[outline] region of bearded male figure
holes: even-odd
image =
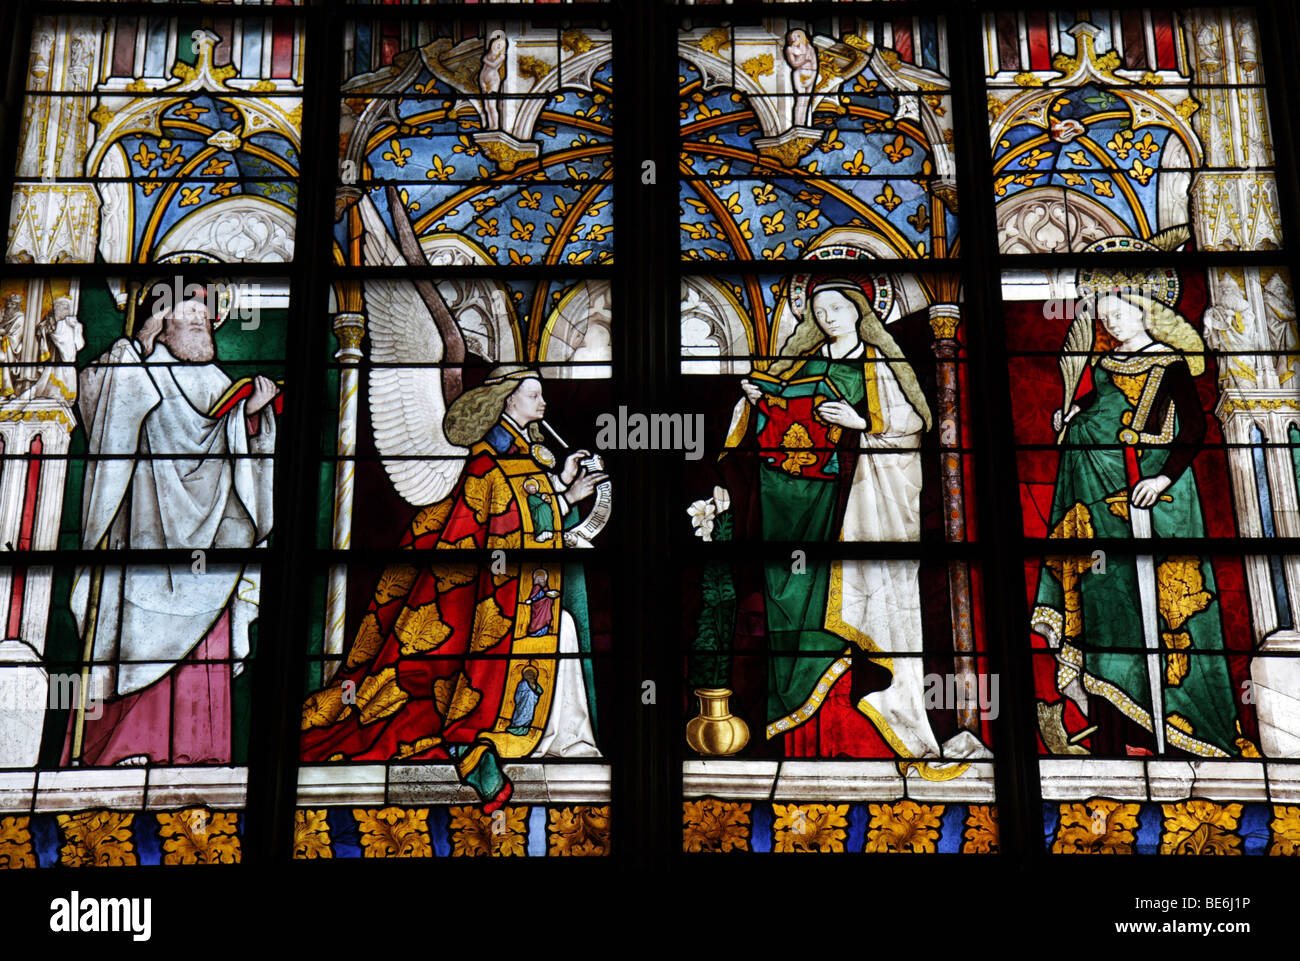
[[[212,317],[201,299],[154,312],[134,337],[123,337],[80,374],[78,404],[88,443],[82,512],[83,550],[248,548],[264,544],[272,528],[272,460],[276,440],[275,383],[260,375],[238,390],[215,360]],[[188,559],[181,563],[79,568],[74,579],[70,602],[88,659],[82,673],[83,687],[108,696],[99,717],[91,719],[83,708],[73,712],[64,745],[63,764],[112,765],[222,763],[231,762],[231,682],[249,651],[249,626],[256,617],[260,577],[256,565],[208,564]]]

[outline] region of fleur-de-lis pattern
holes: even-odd
[[[184,217],[202,212],[206,205],[242,195],[264,197],[291,211],[297,207],[298,147],[301,124],[301,105],[295,98],[277,97],[271,110],[254,95],[202,93],[187,100],[178,101],[160,110],[156,128],[127,130],[118,141],[128,162],[125,174],[133,179],[131,259],[149,260],[151,247]],[[285,259],[283,250],[266,250],[265,259]],[[174,189],[162,190],[167,184],[180,184]]]
[[[885,237],[900,258],[948,253],[957,239],[958,226],[951,184],[936,194],[941,166],[951,170],[952,146],[946,135],[941,143],[934,130],[947,131],[950,102],[938,74],[924,92],[894,92],[868,69],[845,84],[835,96],[819,101],[803,139],[775,147],[764,146],[764,131],[755,106],[743,92],[705,83],[696,66],[683,60],[679,65],[681,158],[679,200],[683,259],[699,260],[782,260],[800,258],[827,230],[848,226],[868,228]],[[719,165],[725,165],[726,185],[717,184]],[[926,209],[925,217],[914,216],[919,205]]]
[[[991,121],[997,131],[992,141],[996,200],[1009,205],[1024,190],[1055,191],[1040,196],[1047,203],[1058,203],[1073,191],[1086,198],[1079,205],[1093,209],[1099,204],[1133,236],[1146,237],[1183,220],[1161,221],[1162,216],[1187,218],[1190,214],[1173,214],[1160,206],[1160,173],[1167,165],[1178,171],[1190,169],[1201,152],[1194,133],[1182,123],[1188,113],[1179,106],[1185,103],[1196,109],[1197,101],[1188,99],[1185,87],[1181,91],[1146,88],[1105,87],[1089,82],[1073,88],[1045,89],[1038,95],[1031,87],[1020,96],[1001,91],[990,97]],[[1043,175],[1031,181],[1013,175],[1028,168]],[[1151,102],[1171,99],[1166,109]]]
[[[424,69],[413,79],[408,95],[392,103],[395,120],[370,134],[365,155],[356,172],[355,186],[368,195],[393,230],[386,188],[390,184],[407,191],[406,211],[418,236],[442,233],[463,235],[497,264],[600,264],[613,262],[612,156],[614,104],[612,66],[607,61],[591,73],[592,90],[565,89],[538,97],[520,108],[537,116],[526,150],[483,139],[484,127],[479,116],[456,109],[462,95]],[[346,216],[335,225],[335,239],[343,256],[351,256]],[[363,95],[352,107],[360,112],[371,101]]]

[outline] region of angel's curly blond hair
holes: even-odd
[[[540,374],[532,369],[516,365],[508,365],[495,368],[490,372],[483,385],[464,392],[450,406],[444,418],[443,429],[448,441],[458,446],[469,447],[481,440],[503,415],[507,399],[528,379],[542,380]],[[539,425],[528,424],[527,431],[530,440],[539,443],[544,439]]]

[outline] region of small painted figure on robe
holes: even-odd
[[[438,552],[519,549],[534,531],[530,486],[548,497],[560,516],[559,531],[579,525],[578,503],[587,500],[608,475],[586,468],[589,451],[577,450],[558,465],[538,426],[547,408],[539,373],[514,365],[494,368],[482,385],[461,394],[449,407],[442,426],[449,442],[470,449],[463,471],[449,495],[416,514],[400,546],[419,553],[410,563],[390,565],[381,576],[343,664],[331,683],[305,700],[302,718],[302,760],[311,762],[365,760],[450,760],[490,812],[507,802],[513,791],[501,759],[599,756],[593,724],[594,698],[588,662],[575,656],[591,650],[586,591],[581,564],[510,562],[502,574],[474,560]],[[529,723],[517,722],[518,710],[532,701]],[[558,547],[564,542],[558,537],[545,543]]]
[[[559,592],[549,588],[549,574],[545,568],[534,571],[532,591],[525,602],[531,607],[528,629],[529,636],[541,636],[552,629],[554,600],[560,596]]]
[[[551,495],[541,491],[538,481],[531,478],[524,483],[524,488],[528,496],[528,505],[533,521],[533,538],[542,543],[554,537],[553,529],[555,521],[555,517],[551,502]]]
[[[1031,626],[1056,651],[1056,686],[1088,718],[1088,748],[1066,747],[1065,730],[1045,731],[1043,739],[1068,752],[1124,756],[1153,754],[1157,746],[1152,725],[1151,641],[1156,643],[1166,753],[1202,757],[1258,756],[1256,747],[1241,734],[1234,686],[1228,668],[1215,574],[1209,557],[1156,555],[1145,569],[1133,555],[1110,553],[1104,575],[1092,573],[1093,557],[1047,557],[1040,574]],[[1097,271],[1082,280],[1078,323],[1094,323],[1090,364],[1069,408],[1054,412],[1052,428],[1064,435],[1048,529],[1050,538],[1135,538],[1131,509],[1149,512],[1150,537],[1206,537],[1206,527],[1193,462],[1206,436],[1207,420],[1194,379],[1206,373],[1205,346],[1200,334],[1175,308],[1159,278]],[[1144,612],[1142,577],[1150,581],[1145,587],[1155,602]]]
[[[524,668],[520,680],[516,686],[514,698],[514,709],[507,732],[519,736],[525,736],[530,730],[540,697],[543,692],[538,679],[539,673],[536,665],[532,664]]]

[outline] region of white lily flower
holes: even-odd
[[[714,523],[714,518],[716,511],[716,506],[712,500],[700,500],[692,503],[687,512],[690,517],[697,536],[701,537],[705,542],[710,541]]]
[[[715,486],[713,492],[713,501],[716,506],[717,513],[722,513],[729,509],[730,505],[730,495],[726,488],[719,486]]]

